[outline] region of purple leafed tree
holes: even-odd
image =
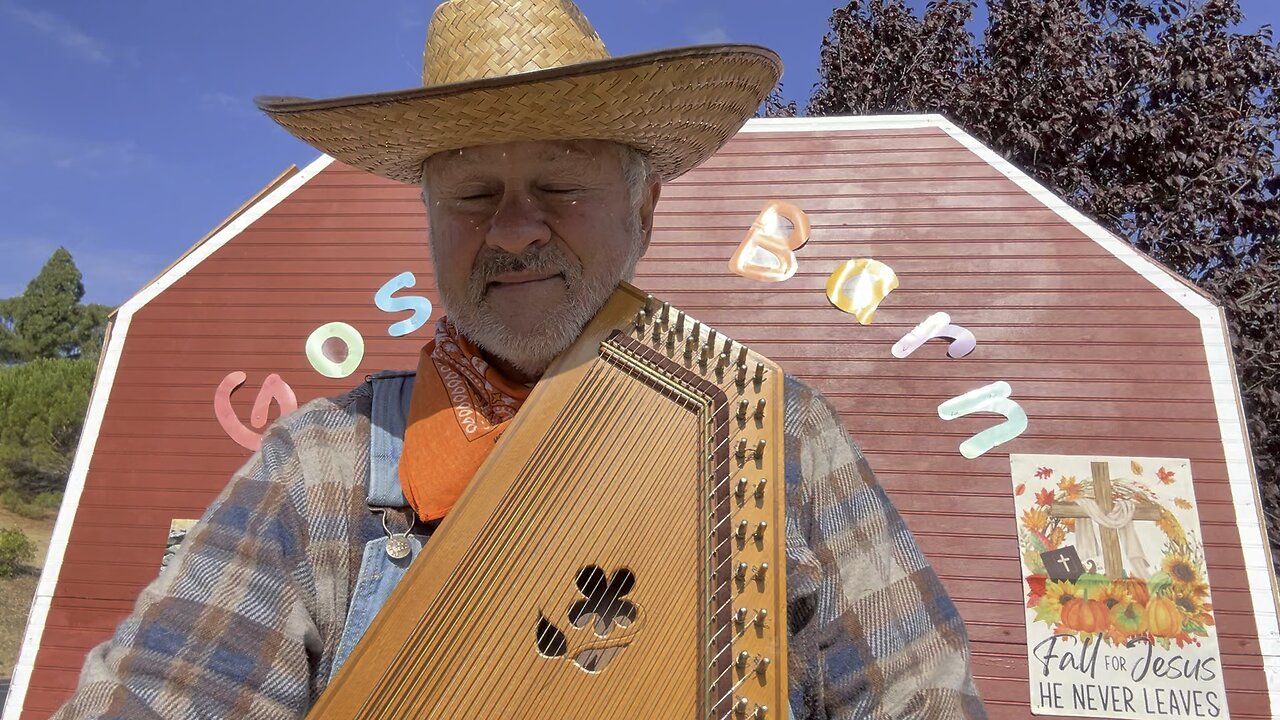
[[[1235,0],[987,0],[987,24],[979,40],[965,30],[977,8],[974,0],[934,0],[918,15],[901,0],[854,0],[832,13],[821,50],[820,79],[806,109],[809,115],[904,113],[942,113],[1131,244],[1202,287],[1226,308],[1272,542],[1280,529],[1280,222],[1280,135],[1280,55],[1268,25],[1249,35],[1234,30],[1243,18]]]

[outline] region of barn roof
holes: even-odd
[[[751,120],[727,146],[704,165],[663,188],[650,251],[638,269],[636,284],[762,352],[827,394],[870,460],[969,623],[977,679],[994,717],[1027,717],[1025,651],[1019,647],[1023,599],[1009,476],[1011,452],[1191,458],[1232,714],[1243,718],[1280,713],[1280,643],[1273,574],[1223,312],[1205,294],[1117,238],[939,115]],[[392,184],[323,158],[279,179],[119,308],[114,318],[4,714],[5,720],[45,717],[71,692],[86,649],[106,638],[156,571],[171,518],[196,518],[249,453],[229,439],[214,418],[212,394],[229,372],[245,371],[253,387],[275,372],[291,385],[299,401],[343,391],[370,370],[412,366],[422,336],[390,337],[372,295],[387,279],[410,269],[433,302],[423,214],[415,189]],[[814,230],[795,277],[777,286],[754,283],[729,273],[724,265],[760,208],[771,198],[792,201],[810,214]],[[990,422],[938,419],[938,403],[998,379],[1007,381],[1031,420],[1025,434],[981,457],[965,461],[956,445]],[[834,265],[862,256],[893,266],[902,282],[865,327],[830,306],[822,289]],[[316,374],[301,349],[310,330],[330,321],[348,322],[365,337],[366,353],[355,376],[332,381]],[[889,346],[928,315],[941,309],[976,333],[979,351],[959,361],[922,351],[902,360],[890,356]],[[253,400],[243,391],[233,401],[243,418]]]

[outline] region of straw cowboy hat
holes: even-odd
[[[403,183],[419,184],[424,160],[435,153],[472,146],[518,141],[569,139],[604,139],[630,145],[648,154],[655,170],[665,180],[673,179],[709,158],[745,123],[778,80],[783,67],[776,53],[755,45],[701,45],[612,58],[580,9],[570,0],[448,0],[437,7],[428,26],[421,88],[319,100],[291,97],[256,97],[257,106],[296,137],[345,163]]]

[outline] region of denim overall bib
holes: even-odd
[[[371,511],[380,515],[386,535],[366,543],[344,630],[333,663],[330,680],[335,676],[411,564],[421,553],[430,532],[412,533],[415,516],[401,490],[398,468],[416,372],[384,371],[371,376],[372,393],[367,503]],[[407,542],[409,553],[397,560],[388,551],[389,543]],[[787,717],[795,720],[789,706]]]

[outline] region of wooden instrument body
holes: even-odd
[[[786,664],[783,414],[783,377],[778,367],[677,313],[623,284],[577,341],[556,360],[312,711],[314,718],[686,718],[693,720],[778,716],[786,712]]]

